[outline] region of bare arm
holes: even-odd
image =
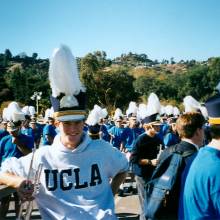
[[[18,188],[25,179],[19,176],[9,173],[1,173],[0,176],[0,184],[9,186],[14,188]]]
[[[112,179],[111,184],[111,186],[113,194],[114,195],[116,194],[118,190],[120,185],[124,180],[126,178],[127,172],[121,172],[123,173],[119,173]]]
[[[1,173],[0,176],[0,184],[3,184],[16,189],[20,197],[23,201],[32,200],[33,200],[33,196],[32,196],[34,188],[32,183],[30,182],[32,181],[28,181],[22,177],[9,173]]]

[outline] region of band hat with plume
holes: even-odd
[[[160,124],[158,118],[158,116],[161,111],[161,106],[160,101],[158,97],[155,93],[151,93],[148,98],[147,109],[146,117],[142,120],[142,124],[147,124],[151,123]]]
[[[123,120],[123,114],[121,109],[120,108],[116,108],[113,118],[115,121],[119,120]]]
[[[54,117],[59,121],[77,121],[85,119],[86,112],[86,108],[85,103],[86,99],[85,88],[80,81],[77,66],[76,60],[72,54],[70,49],[66,45],[61,45],[59,48],[55,49],[53,53],[50,61],[49,74],[49,78],[52,91],[51,102],[54,109]]]
[[[189,95],[190,96],[186,96],[183,100],[183,104],[185,108],[185,112],[196,112],[200,111],[201,105],[195,98]]]
[[[94,125],[99,123],[101,119],[105,118],[108,114],[107,110],[105,109],[107,108],[103,108],[103,109],[99,106],[98,105],[94,105],[94,107],[90,112],[86,121],[86,125],[87,124],[90,126],[94,126]]]
[[[17,102],[12,102],[8,105],[7,109],[7,113],[6,115],[8,123],[7,126],[7,130],[10,131],[16,131],[21,124],[21,122],[25,120],[25,115],[22,111]]]
[[[147,117],[148,112],[147,111],[147,105],[143,103],[140,103],[138,107],[137,116],[138,119],[141,120],[142,120],[146,117]]]
[[[94,107],[90,112],[86,121],[86,123],[88,126],[88,134],[91,136],[99,135],[101,132],[101,125],[99,123],[101,119],[106,117],[107,115],[108,114],[106,109],[104,107],[103,109],[99,106],[98,105],[94,105]]]
[[[174,107],[171,105],[166,105],[165,108],[165,114],[168,116],[172,117],[174,114]]]
[[[25,106],[22,108],[22,112],[26,115],[30,115],[29,106]]]
[[[9,113],[8,108],[7,107],[3,109],[2,116],[2,120],[6,122],[8,121],[9,115],[8,117]]]
[[[216,88],[216,89],[218,93],[215,95],[211,97],[205,102],[205,106],[207,110],[208,114],[209,122],[211,125],[220,125],[220,82],[219,82]]]
[[[54,112],[54,111],[53,107],[46,109],[44,119],[46,122],[48,119],[49,118],[53,118]]]
[[[177,117],[180,115],[180,111],[178,107],[174,106],[173,110],[173,114],[176,118]]]
[[[126,110],[126,114],[128,118],[132,117],[136,117],[137,115],[138,108],[136,102],[132,101],[129,103],[128,109]]]
[[[36,114],[35,107],[33,106],[29,106],[29,111],[31,116],[34,116]]]

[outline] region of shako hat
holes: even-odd
[[[75,121],[84,120],[86,115],[86,97],[85,88],[80,81],[77,66],[76,60],[72,54],[70,49],[66,45],[61,45],[59,48],[55,49],[53,53],[50,61],[49,72],[49,76],[50,84],[52,91],[51,101],[54,111],[54,118],[60,121]]]
[[[217,95],[210,98],[205,102],[205,106],[206,106],[208,112],[209,122],[211,124],[220,124],[220,94]]]
[[[146,109],[146,113],[144,114],[143,115],[141,123],[144,124],[150,124],[148,123],[156,124],[160,124],[160,122],[158,118],[159,114],[161,110],[161,106],[160,101],[158,97],[155,93],[150,93],[149,98],[148,96],[148,101]]]
[[[10,131],[14,131],[18,130],[18,129],[21,124],[21,122],[25,120],[25,115],[22,111],[20,107],[17,102],[14,101],[10,103],[9,104],[6,110],[5,108],[4,114],[5,114],[4,118],[6,118],[8,122],[7,125],[7,130]]]
[[[121,109],[120,108],[116,108],[113,119],[116,121],[122,121],[123,119],[123,114]]]

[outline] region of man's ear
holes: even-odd
[[[201,129],[203,128],[197,128],[194,135],[199,136],[201,135]]]

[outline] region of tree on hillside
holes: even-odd
[[[209,71],[208,72],[208,79],[210,90],[210,94],[213,94],[216,87],[220,81],[220,57],[216,57],[218,58],[212,58],[208,60]]]
[[[134,78],[127,73],[125,69],[114,69],[116,70],[106,71],[105,72],[101,71],[97,72],[94,78],[94,84],[96,85],[97,97],[96,97],[98,102],[104,106],[106,106],[110,109],[113,110],[117,107],[124,109],[123,108],[132,100],[136,100],[138,97],[138,92],[137,94],[134,90],[133,85]]]

